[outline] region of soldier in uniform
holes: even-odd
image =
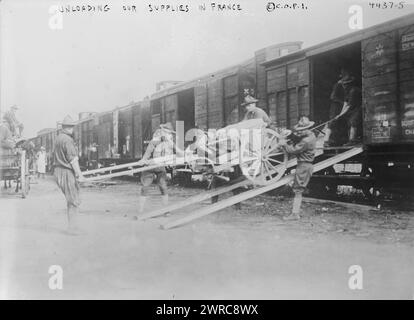
[[[24,128],[23,124],[18,121],[16,115],[16,111],[18,110],[18,106],[14,105],[10,108],[10,110],[5,113],[4,118],[9,124],[10,130],[11,131],[13,136],[20,137],[21,137]]]
[[[315,157],[316,141],[315,134],[309,130],[315,123],[306,117],[302,117],[294,128],[294,134],[298,137],[298,141],[296,143],[283,140],[280,143],[287,153],[295,155],[297,159],[297,164],[294,177],[293,187],[294,195],[292,211],[290,215],[283,217],[284,220],[297,220],[300,218],[299,214],[302,201],[302,195],[309,182],[313,172],[313,162]]]
[[[156,130],[142,158],[138,163],[142,165],[150,165],[150,158],[159,158],[174,155],[174,143],[173,134],[174,132],[172,124],[168,122],[165,124],[161,124],[159,129]],[[162,195],[162,202],[164,206],[168,205],[167,171],[165,167],[161,166],[152,170],[142,172],[140,179],[141,184],[139,190],[139,204],[138,212],[142,214],[146,201],[148,187],[155,181]]]
[[[81,202],[80,197],[80,189],[79,182],[85,181],[80,169],[78,159],[78,153],[73,138],[73,132],[75,123],[70,116],[66,116],[62,123],[62,129],[57,138],[55,143],[53,155],[54,155],[54,176],[57,184],[65,196],[67,205],[68,233],[75,235],[81,233],[76,222],[79,208]]]
[[[349,137],[348,143],[344,144],[350,146],[360,142],[362,133],[362,94],[360,89],[355,82],[355,78],[351,76],[348,76],[343,78],[341,82],[344,89],[344,106],[340,114],[346,119],[348,123]]]
[[[243,120],[257,119],[261,119],[265,122],[267,126],[271,124],[271,120],[267,114],[263,109],[257,107],[256,104],[259,100],[256,99],[249,95],[245,97],[245,102],[240,105],[246,108],[246,112]]]

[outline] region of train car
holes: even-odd
[[[318,124],[329,120],[330,96],[334,84],[338,81],[341,67],[346,66],[357,80],[362,92],[363,110],[363,139],[364,153],[350,160],[358,169],[350,173],[346,164],[336,165],[315,176],[314,181],[322,180],[325,190],[335,191],[338,184],[347,183],[364,189],[367,194],[385,186],[391,188],[404,186],[407,190],[413,187],[414,147],[414,14],[406,16],[334,39],[302,50],[300,41],[279,44],[256,51],[254,57],[239,64],[186,82],[177,82],[172,86],[157,91],[148,99],[96,115],[79,123],[79,141],[82,153],[91,142],[96,145],[96,157],[104,166],[116,162],[133,161],[140,158],[153,133],[161,123],[170,122],[175,126],[177,121],[184,121],[185,132],[194,127],[202,129],[219,128],[240,121],[245,113],[240,106],[247,93],[259,99],[258,106],[266,110],[278,127],[292,128],[301,116],[308,116]],[[42,132],[37,139],[50,150],[54,137]],[[338,152],[341,146],[330,150],[325,150],[326,156],[330,156],[330,152]]]
[[[318,123],[322,123],[329,118],[330,95],[333,85],[338,81],[341,67],[347,66],[357,81],[362,90],[363,112],[363,143],[365,151],[362,156],[351,159],[351,162],[360,164],[359,172],[347,172],[346,164],[340,170],[331,168],[314,177],[313,181],[326,180],[325,189],[336,192],[336,186],[341,183],[352,184],[363,189],[368,194],[378,189],[402,187],[406,190],[412,190],[413,185],[414,145],[414,15],[407,16],[328,41],[324,43],[277,58],[262,62],[266,85],[259,88],[259,96],[265,97],[266,109],[278,126],[290,128],[297,122],[299,117],[303,115],[309,116]]]
[[[95,120],[96,112],[83,112],[79,114],[79,118],[75,127],[74,128],[74,140],[78,150],[79,156],[79,162],[82,169],[94,167],[96,166],[97,162],[92,163],[96,157],[94,156],[92,146],[96,144],[95,125]]]
[[[149,106],[149,101],[136,102],[118,109],[118,150],[119,158],[123,160],[121,162],[135,161],[139,160],[142,156],[144,148],[145,135],[151,135],[151,132],[148,133],[148,120],[144,121],[145,116],[145,111],[148,111],[148,108],[145,108],[145,104]]]
[[[239,121],[243,115],[240,105],[246,93],[249,92],[254,94],[255,86],[255,69],[254,60],[250,59],[242,64],[215,72],[207,75],[160,91],[155,93],[151,96],[151,123],[152,131],[156,130],[160,123],[171,122],[175,128],[175,121],[184,121],[184,126],[185,132],[196,126],[203,129],[215,128],[219,128]]]

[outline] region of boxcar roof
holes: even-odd
[[[240,66],[255,62],[253,58],[249,59],[244,61],[236,65],[219,70],[215,72],[212,72],[206,75],[187,81],[181,83],[171,87],[156,92],[151,95],[151,100],[157,99],[183,91],[195,87],[195,86],[204,84],[210,80],[219,78],[223,78],[234,74],[238,72]]]
[[[389,31],[407,26],[414,23],[414,13],[413,13],[374,26],[335,38],[313,46],[306,48],[300,50],[262,63],[266,67],[276,64],[283,63],[287,61],[298,59],[315,55],[357,42]]]

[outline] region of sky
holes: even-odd
[[[53,127],[68,114],[77,119],[79,112],[100,112],[123,106],[133,101],[138,101],[155,92],[155,82],[166,80],[190,80],[203,75],[241,62],[254,56],[254,52],[265,47],[287,41],[303,41],[306,47],[355,31],[347,24],[351,15],[348,11],[350,6],[357,4],[363,8],[362,23],[364,28],[414,12],[413,0],[405,1],[404,9],[386,9],[370,8],[367,1],[333,0],[274,1],[274,3],[303,3],[308,9],[266,11],[267,0],[215,1],[189,0],[70,1],[22,0],[0,0],[0,109],[2,113],[14,104],[20,106],[17,115],[25,127],[24,136],[31,137],[44,128]],[[56,9],[61,6],[92,5],[106,5],[111,9],[105,12],[71,12],[56,16]],[[189,12],[150,12],[149,4],[154,8],[161,4],[175,6],[179,5],[188,6]],[[211,10],[211,2],[229,4],[240,4],[241,11],[224,11]],[[123,11],[123,5],[136,5],[136,11]],[[204,3],[208,6],[206,11],[200,11],[197,6]]]

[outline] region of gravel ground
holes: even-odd
[[[1,213],[0,218],[0,298],[41,299],[85,298],[142,299],[277,299],[295,298],[360,299],[374,298],[414,299],[414,212],[393,209],[375,210],[368,207],[355,207],[327,202],[304,202],[302,220],[295,222],[284,222],[280,217],[290,212],[291,198],[267,194],[243,202],[241,210],[231,207],[181,227],[170,230],[161,230],[159,226],[170,219],[195,211],[199,207],[193,206],[169,216],[142,221],[135,220],[137,207],[136,186],[133,182],[119,181],[112,185],[82,188],[83,204],[79,219],[85,234],[78,236],[65,235],[65,201],[52,180],[48,178],[33,184],[29,198],[23,199],[4,191],[0,200]],[[360,265],[363,271],[363,290],[351,290],[348,285],[349,269],[353,265]],[[60,265],[63,271],[63,290],[51,290],[47,284],[51,276],[48,271],[51,265]],[[183,188],[171,187],[171,202],[179,201],[204,191],[196,188]],[[155,189],[146,210],[161,206],[159,196]]]

